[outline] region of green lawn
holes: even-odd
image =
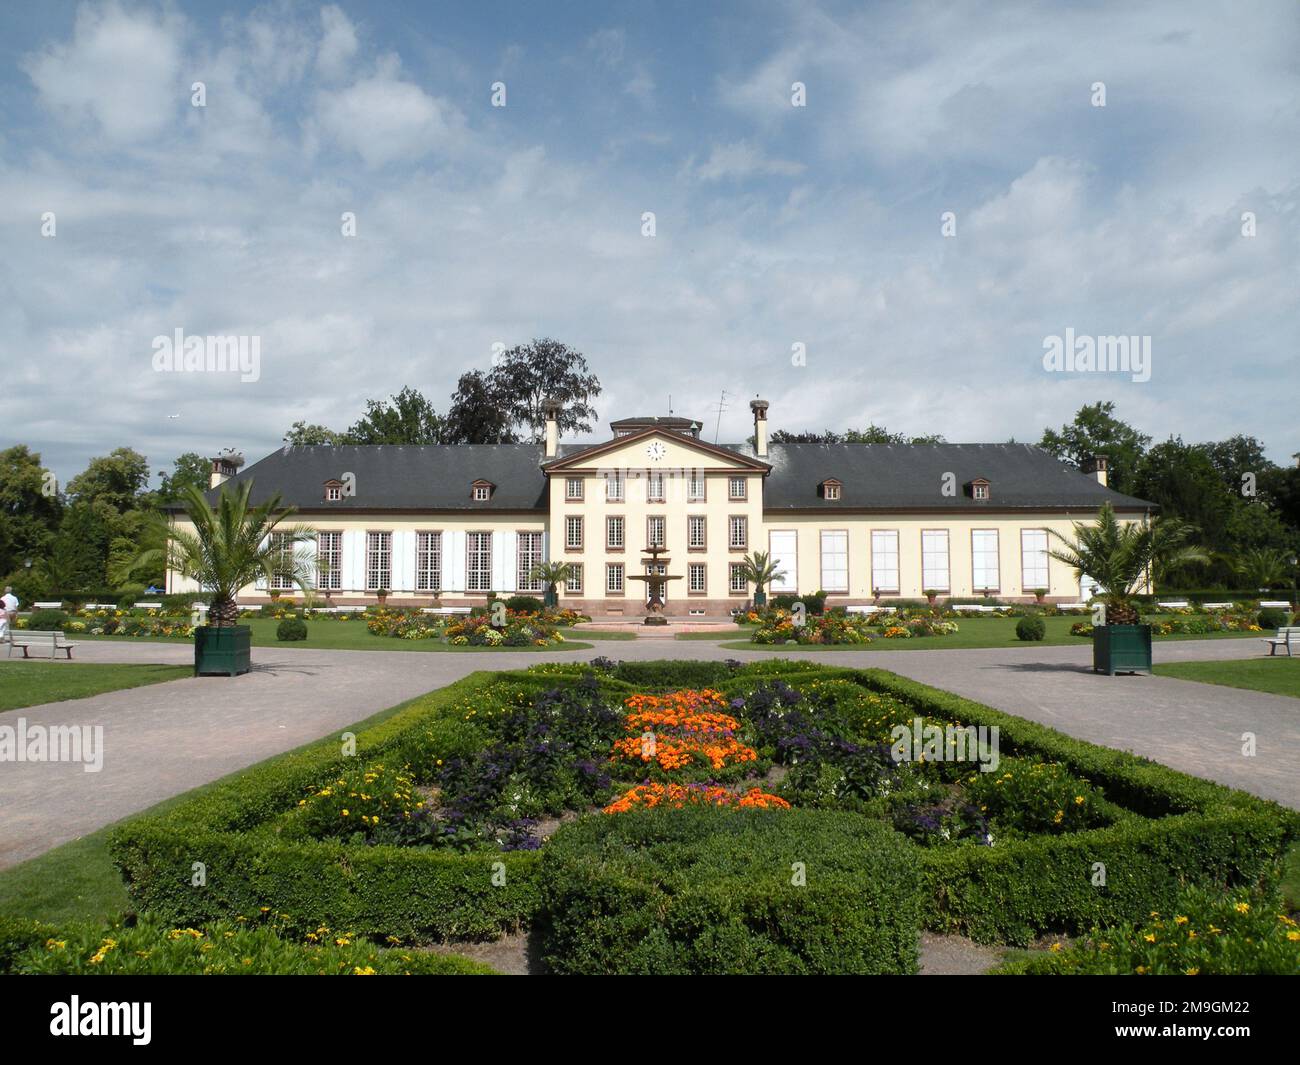
[[[253,618],[240,621],[251,628],[253,647],[304,647],[336,649],[442,652],[477,652],[494,650],[529,651],[550,651],[568,648],[580,650],[588,649],[593,645],[576,639],[623,638],[621,634],[572,633],[568,628],[559,630],[566,640],[565,644],[544,648],[530,647],[493,648],[472,646],[456,647],[435,639],[409,640],[376,635],[369,632],[364,621],[307,620],[308,636],[306,641],[280,643],[276,637],[279,620],[266,618]],[[182,637],[150,638],[119,636],[89,636],[80,633],[70,637],[73,641],[88,640],[136,640],[147,639],[157,642],[192,644],[191,640]]]
[[[1154,665],[1153,670],[1156,674],[1185,680],[1252,690],[1300,698],[1300,657],[1278,657],[1228,661],[1200,661],[1171,663]]]
[[[142,664],[95,664],[61,661],[0,660],[0,712],[60,700],[83,698],[105,692],[179,679],[192,674],[192,668],[181,666]]]
[[[877,636],[870,644],[826,645],[808,645],[800,649],[823,651],[952,649],[1017,646],[1072,645],[1083,647],[1090,646],[1089,639],[1070,635],[1070,627],[1078,621],[1088,619],[1080,616],[1043,617],[1046,628],[1045,639],[1037,644],[1021,642],[1016,635],[1017,618],[958,618],[959,632],[947,636],[904,639],[888,639]],[[1169,641],[1207,639],[1260,638],[1261,633],[1224,632],[1205,635],[1174,635],[1153,637],[1158,642]],[[727,648],[767,650],[785,652],[790,649],[784,645],[758,645],[744,639],[740,642],[728,642],[720,645]],[[701,638],[718,638],[710,634]]]

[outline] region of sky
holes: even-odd
[[[0,447],[26,442],[64,480],[113,447],[133,446],[161,471],[180,453],[235,447],[258,459],[299,419],[344,429],[374,399],[413,385],[443,410],[462,372],[490,369],[494,350],[550,335],[582,351],[601,382],[600,421],[669,410],[704,421],[706,438],[741,441],[750,433],[749,398],[767,398],[773,430],[883,426],[958,442],[1033,440],[1099,399],[1158,440],[1257,435],[1280,464],[1300,449],[1300,369],[1300,3],[1270,2],[848,4],[796,2],[184,3],[51,1],[0,4]],[[257,338],[257,373],[167,371],[159,345],[176,334]],[[1149,337],[1146,374],[1045,366],[1049,337]]]

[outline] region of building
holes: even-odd
[[[1108,489],[1103,457],[1077,470],[1035,446],[1018,444],[842,445],[768,443],[767,402],[755,399],[753,444],[721,446],[700,440],[700,423],[686,418],[626,418],[612,423],[609,440],[584,446],[559,443],[555,407],[548,408],[544,444],[286,447],[245,468],[228,453],[213,460],[212,485],[252,479],[255,503],[277,493],[315,530],[320,589],[339,605],[370,603],[385,589],[392,605],[477,604],[490,594],[541,593],[529,571],[542,559],[571,562],[574,575],[561,591],[562,603],[595,616],[644,614],[645,584],[628,578],[644,571],[643,547],[666,548],[669,614],[724,615],[753,596],[736,565],[748,551],[768,550],[783,571],[770,592],[827,593],[828,602],[849,605],[938,596],[1032,600],[1040,589],[1049,601],[1075,601],[1092,593],[1066,566],[1048,556],[1051,529],[1069,536],[1073,522],[1093,518],[1107,501],[1124,520],[1141,520],[1153,505]],[[240,601],[263,602],[274,587],[247,588]],[[193,591],[171,573],[168,591]],[[291,592],[287,577],[272,582]]]

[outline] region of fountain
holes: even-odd
[[[643,574],[629,575],[628,580],[647,582],[648,612],[642,624],[660,626],[668,624],[668,619],[663,615],[664,605],[663,594],[668,581],[681,579],[681,575],[670,575],[665,572],[657,572],[661,567],[665,569],[670,561],[667,557],[660,557],[667,548],[661,547],[647,547],[642,553],[651,557],[641,559],[642,563],[650,572]]]

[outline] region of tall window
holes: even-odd
[[[688,501],[697,502],[704,501],[706,497],[705,479],[703,473],[697,470],[691,470],[688,475]]]
[[[973,592],[995,591],[999,589],[998,530],[972,530],[972,576]]]
[[[568,477],[566,480],[566,499],[573,500],[582,500],[584,497],[584,480],[580,477]]]
[[[872,586],[874,591],[898,593],[900,587],[899,580],[899,561],[898,532],[894,530],[874,530],[872,534]]]
[[[747,545],[747,516],[730,516],[729,521],[729,547],[733,549],[745,549]]]
[[[624,500],[624,476],[622,471],[612,471],[606,474],[606,500],[613,502],[620,502]]]
[[[270,541],[274,559],[274,567],[270,580],[270,588],[277,590],[290,589],[294,588],[293,573],[293,546],[286,534],[278,533],[272,533]]]
[[[688,590],[692,592],[701,593],[706,591],[706,565],[702,563],[690,563],[688,567]]]
[[[607,574],[606,591],[611,594],[622,594],[624,589],[624,567],[622,563],[606,565]]]
[[[663,471],[653,470],[647,473],[647,502],[661,503],[665,501],[664,482]]]
[[[702,515],[693,515],[688,517],[688,548],[694,550],[703,550],[706,546],[706,518]]]
[[[1022,562],[1022,589],[1026,591],[1049,588],[1049,571],[1048,534],[1046,530],[1038,529],[1022,529],[1021,534]]]
[[[326,590],[342,589],[342,532],[323,532],[318,535],[317,556],[317,583],[319,588]]]
[[[648,546],[653,547],[663,547],[666,543],[666,518],[661,515],[652,515],[647,518],[647,526]]]
[[[518,589],[522,592],[534,592],[543,590],[543,582],[532,574],[533,568],[542,562],[542,532],[519,532],[518,537],[517,559],[518,563]]]
[[[442,532],[417,532],[416,591],[440,591],[442,586]]]
[[[567,516],[565,523],[566,537],[565,544],[567,549],[581,549],[583,545],[583,518],[579,516]]]
[[[466,536],[467,590],[473,592],[492,590],[492,534],[488,532],[469,532]]]
[[[624,517],[607,517],[607,548],[621,550],[624,546]]]
[[[748,585],[743,564],[737,563],[731,563],[729,567],[729,590],[733,593],[744,593],[748,591]]]
[[[746,479],[743,477],[729,477],[729,498],[735,500],[746,499]]]
[[[845,592],[849,591],[848,578],[848,532],[841,530],[822,530],[821,535],[821,589],[830,592]]]
[[[366,590],[391,589],[391,552],[392,536],[391,532],[367,532],[366,571]]]
[[[583,565],[580,563],[569,563],[568,573],[565,583],[565,591],[571,593],[581,593],[583,590]]]
[[[949,538],[948,530],[922,530],[922,590],[950,591]]]

